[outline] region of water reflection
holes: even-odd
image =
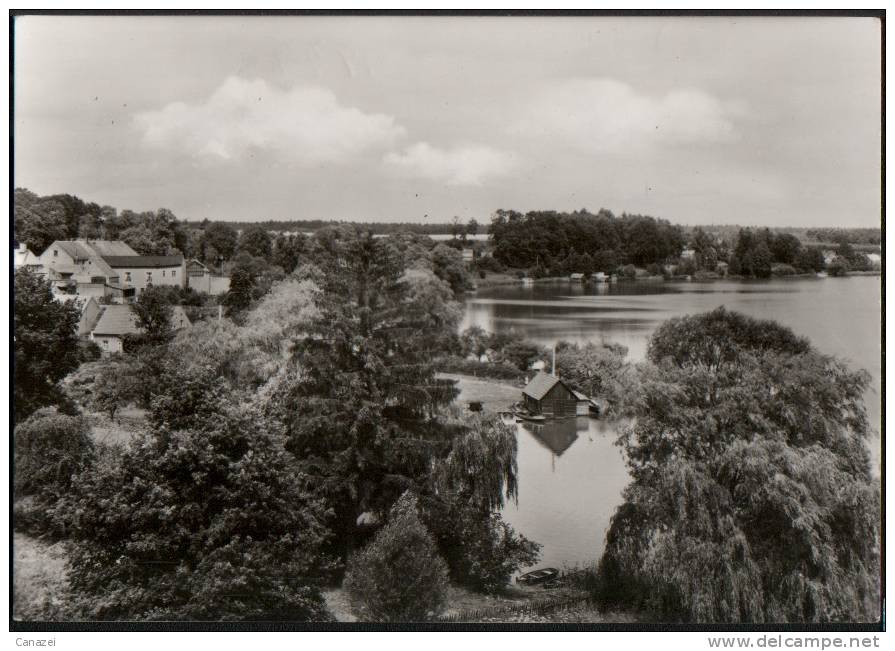
[[[552,421],[543,424],[528,422],[520,423],[521,427],[526,430],[539,442],[555,455],[560,456],[569,449],[578,437],[578,431],[588,431],[588,417],[578,417]]]
[[[517,459],[520,479],[519,504],[508,504],[503,511],[504,518],[518,531],[543,545],[541,565],[556,566],[593,563],[601,554],[605,535],[628,478],[621,451],[615,444],[619,424],[585,417],[547,422],[543,425],[524,422],[516,424],[518,445]]]
[[[722,305],[752,316],[775,320],[810,338],[816,349],[848,360],[854,367],[867,369],[873,379],[865,400],[871,422],[879,428],[881,409],[881,294],[879,277],[852,277],[841,279],[799,279],[746,282],[615,283],[586,286],[569,282],[493,288],[479,292],[467,301],[463,328],[476,324],[491,332],[512,330],[547,346],[561,339],[580,342],[605,340],[625,344],[633,361],[645,357],[647,339],[660,323],[671,317],[708,311]],[[522,534],[543,544],[542,565],[593,562],[601,555],[605,533],[628,479],[621,451],[615,444],[619,427],[617,423],[581,418],[542,424],[517,423],[520,494],[518,504],[507,505],[503,516]],[[880,439],[870,443],[873,460],[878,468]]]

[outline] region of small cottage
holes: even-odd
[[[542,415],[549,418],[557,418],[576,417],[578,400],[573,390],[557,377],[540,371],[523,390],[523,400],[525,408],[533,415]]]

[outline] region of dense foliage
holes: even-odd
[[[711,622],[783,622],[874,621],[879,615],[879,483],[872,475],[865,441],[870,429],[862,401],[868,377],[812,349],[808,343],[777,323],[758,321],[721,309],[712,313],[673,320],[661,326],[654,337],[632,401],[635,421],[622,437],[633,480],[624,493],[625,500],[613,518],[600,568],[603,601],[646,609],[657,619]]]
[[[13,388],[15,421],[20,422],[40,407],[64,403],[66,399],[58,382],[80,364],[77,330],[80,314],[77,306],[69,302],[61,302],[54,300],[49,282],[26,269],[20,269],[15,271],[13,300],[14,322],[13,326],[14,344],[14,375]]]
[[[590,397],[604,400],[608,413],[616,414],[622,410],[631,380],[631,370],[626,358],[628,350],[619,344],[600,343],[573,344],[566,342],[559,342],[556,347],[556,369],[560,376],[575,389]]]
[[[596,214],[585,211],[562,213],[551,211],[520,213],[513,211],[498,210],[493,217],[489,230],[494,249],[493,258],[508,266],[520,268],[544,268],[549,275],[562,275],[568,273],[609,272],[624,264],[631,263],[638,265],[660,262],[679,256],[684,243],[681,229],[663,220],[645,216],[623,214],[620,218],[605,209]]]
[[[326,536],[320,506],[303,493],[281,437],[256,414],[228,405],[213,386],[206,391],[205,402],[218,407],[216,413],[194,414],[196,387],[183,399],[178,393],[164,392],[165,407],[153,415],[155,421],[163,423],[151,431],[137,434],[127,449],[107,451],[94,467],[75,478],[71,496],[57,507],[75,543],[69,572],[70,584],[78,598],[73,606],[78,615],[93,619],[260,620],[319,620],[328,618],[315,582],[328,567],[318,551]]]
[[[515,431],[497,417],[480,415],[467,418],[463,423],[463,431],[453,439],[449,454],[435,465],[430,483],[423,494],[424,519],[436,538],[442,556],[447,560],[452,578],[459,583],[484,592],[498,592],[504,589],[513,573],[536,562],[539,557],[539,545],[518,534],[503,520],[498,511],[505,505],[505,499],[515,499],[518,491]]]
[[[427,474],[432,457],[445,447],[447,433],[435,416],[439,408],[452,400],[454,393],[449,383],[435,381],[432,359],[446,344],[458,316],[449,287],[430,271],[420,268],[407,269],[400,251],[386,240],[343,232],[324,243],[325,249],[317,256],[323,272],[321,291],[314,297],[318,316],[311,322],[308,335],[295,347],[294,360],[300,373],[285,379],[272,406],[285,425],[291,449],[309,479],[309,485],[336,511],[336,530],[347,541],[359,515],[366,511],[384,513],[414,480]]]
[[[66,493],[71,485],[72,477],[90,464],[94,453],[94,446],[89,431],[89,425],[83,416],[72,416],[56,413],[51,410],[40,410],[18,425],[14,432],[14,489],[16,498],[31,495],[37,495],[42,498],[56,498]]]
[[[376,534],[372,541],[348,560],[344,586],[352,601],[364,620],[378,622],[415,622],[428,620],[439,614],[445,600],[448,584],[447,566],[440,556],[430,535],[418,517],[416,499],[405,493],[392,508],[388,521]]]

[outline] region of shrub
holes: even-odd
[[[416,499],[406,492],[392,508],[388,522],[365,548],[349,559],[344,584],[353,603],[366,620],[383,622],[394,621],[424,621],[436,615],[443,606],[448,585],[448,573],[446,563],[438,554],[432,538],[418,517]]]
[[[540,545],[515,532],[511,526],[505,522],[499,513],[483,511],[475,507],[466,506],[452,508],[441,520],[445,536],[440,546],[450,569],[451,577],[459,583],[479,592],[494,593],[505,589],[513,573],[537,562],[540,556]]]
[[[770,273],[774,276],[789,276],[794,275],[799,272],[791,265],[789,264],[778,263],[773,265]]]
[[[636,277],[636,269],[633,264],[629,264],[622,267],[620,271],[622,276],[628,279],[632,279]]]
[[[504,273],[506,269],[505,265],[491,255],[485,255],[478,258],[475,263],[476,269],[498,273]]]
[[[67,494],[71,486],[72,477],[93,463],[95,452],[89,425],[84,417],[59,414],[44,408],[36,412],[24,422],[17,426],[14,433],[14,488],[15,492],[14,523],[16,529],[34,535],[59,536],[65,529],[54,517],[54,507],[58,499]]]
[[[436,366],[440,372],[463,374],[502,380],[517,380],[525,377],[525,372],[506,362],[484,362],[456,357],[446,357],[436,360]]]
[[[330,566],[319,551],[327,536],[320,504],[306,496],[280,435],[271,432],[260,415],[224,406],[200,428],[179,432],[163,427],[136,435],[127,448],[102,455],[91,469],[75,478],[71,494],[56,507],[74,542],[68,571],[71,586],[78,599],[72,603],[72,616],[94,620],[263,620],[316,621],[330,619],[316,585]]]
[[[49,410],[40,410],[16,427],[14,434],[14,448],[15,470],[14,485],[16,497],[35,495],[42,497],[55,497],[65,492],[70,488],[72,477],[90,463],[94,453],[94,448],[89,425],[84,417],[62,415]]]

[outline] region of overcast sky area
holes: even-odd
[[[15,185],[42,194],[69,192],[89,201],[137,210],[168,208],[188,220],[335,219],[362,221],[448,221],[454,216],[487,222],[495,209],[609,210],[653,215],[684,224],[712,224],[875,227],[880,225],[880,26],[875,18],[730,18],[64,17],[19,17],[15,27]]]

